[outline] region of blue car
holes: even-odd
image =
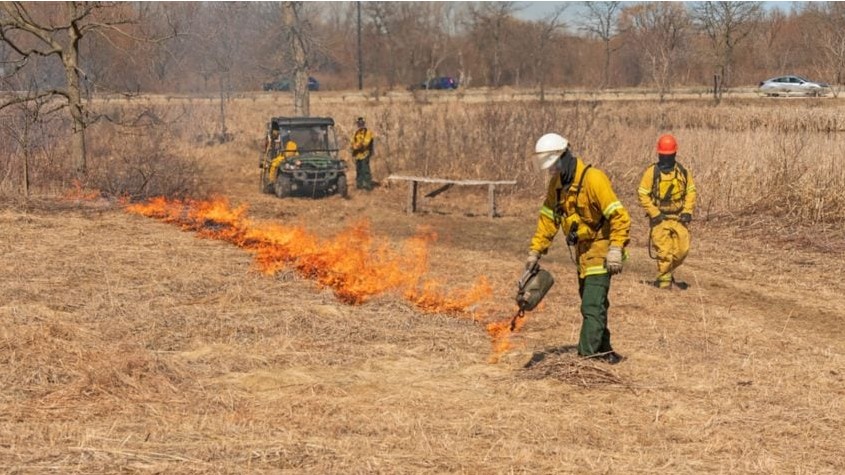
[[[290,91],[292,84],[292,80],[288,78],[284,78],[277,81],[269,83],[265,83],[263,86],[263,91]],[[319,91],[319,84],[318,80],[310,76],[308,78],[308,87],[307,85],[309,91]]]
[[[414,85],[409,89],[414,90],[418,89],[439,90],[450,90],[457,89],[459,85],[457,80],[451,77],[437,77],[417,85]]]

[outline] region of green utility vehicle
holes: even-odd
[[[327,196],[335,193],[348,198],[347,169],[346,163],[340,159],[333,119],[324,117],[273,117],[267,125],[265,148],[260,157],[260,190],[265,193],[273,193],[280,198],[295,195],[317,197]],[[271,174],[271,164],[280,154],[284,156],[275,170],[275,179]]]

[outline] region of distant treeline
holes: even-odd
[[[402,89],[436,76],[453,76],[465,86],[562,87],[608,88],[646,86],[668,90],[677,85],[713,86],[714,77],[726,87],[752,84],[776,74],[795,73],[833,84],[841,84],[845,61],[845,4],[837,2],[792,3],[791,11],[764,8],[761,2],[617,2],[563,3],[561,9],[531,21],[518,18],[522,2],[307,2],[298,5],[296,24],[304,39],[309,73],[320,81],[322,89],[349,89],[358,87],[358,7],[360,20],[363,79],[365,88]],[[293,61],[282,3],[142,2],[100,5],[93,17],[121,19],[116,28],[104,28],[81,38],[79,66],[86,91],[121,92],[201,92],[261,90],[263,84],[292,74]],[[3,73],[22,68],[5,87],[21,90],[38,81],[40,88],[64,84],[66,75],[61,62],[35,58],[22,65],[15,62],[20,55],[7,41],[0,41]],[[29,13],[47,25],[67,15],[65,3],[27,4]],[[18,40],[16,47],[26,46],[26,40]],[[3,25],[11,13],[3,11]],[[21,34],[4,30],[4,36]]]

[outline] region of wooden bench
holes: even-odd
[[[425,197],[430,198],[435,196],[455,186],[488,186],[488,191],[489,217],[494,217],[498,216],[496,207],[495,192],[495,187],[499,185],[516,185],[516,180],[497,181],[475,180],[457,180],[436,178],[409,176],[391,175],[386,178],[390,180],[408,181],[409,185],[406,212],[412,215],[417,209],[417,192],[419,183],[426,183],[441,184],[442,186],[426,194]]]

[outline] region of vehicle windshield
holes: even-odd
[[[297,148],[299,155],[314,154],[329,154],[333,156],[337,153],[338,149],[335,136],[324,126],[313,126],[309,127],[294,128],[290,129],[290,138],[297,144]]]

